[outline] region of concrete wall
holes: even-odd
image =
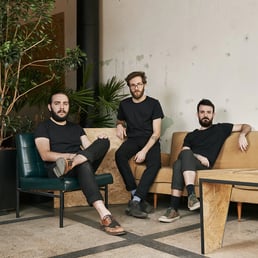
[[[148,77],[147,94],[160,100],[166,117],[163,121],[162,151],[169,151],[171,132],[190,130],[199,127],[196,117],[196,104],[202,98],[210,98],[216,106],[216,122],[248,123],[252,125],[254,129],[258,128],[258,32],[258,0],[126,0],[101,0],[101,66],[100,73],[104,81],[114,75],[122,79],[130,72],[134,70],[144,70]]]

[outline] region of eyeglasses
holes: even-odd
[[[139,88],[143,87],[144,84],[141,82],[140,82],[136,84],[131,84],[128,86],[132,89],[135,89],[136,87]]]

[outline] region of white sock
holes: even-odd
[[[132,197],[133,197],[136,191],[136,189],[132,190],[131,193]]]
[[[133,202],[134,201],[140,202],[141,200],[141,198],[137,196],[134,196],[133,198]]]

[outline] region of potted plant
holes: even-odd
[[[109,128],[115,126],[115,114],[118,108],[120,101],[124,98],[128,96],[128,94],[124,94],[123,89],[125,85],[125,81],[117,79],[117,77],[113,76],[105,82],[101,82],[96,85],[89,85],[90,78],[92,74],[93,66],[94,65],[88,64],[83,66],[83,75],[82,84],[80,90],[90,89],[94,89],[94,105],[88,105],[86,109],[80,110],[79,114],[81,119],[81,123],[83,127],[87,127],[102,128],[106,127]]]
[[[39,0],[1,0],[0,3],[0,97],[0,150],[7,146],[6,141],[12,138],[15,133],[20,130],[24,130],[24,125],[29,124],[19,113],[21,107],[31,93],[45,91],[46,88],[53,86],[56,81],[62,79],[65,71],[77,68],[85,59],[85,55],[78,47],[73,49],[68,49],[61,55],[57,55],[53,49],[55,49],[51,33],[52,19],[52,14],[55,4],[54,0],[43,1]],[[4,157],[4,164],[15,164],[15,161],[7,161]],[[3,173],[3,167],[0,160],[1,173]],[[7,183],[1,177],[0,181]],[[9,175],[12,172],[8,171]]]
[[[106,83],[100,83],[96,88],[96,97],[94,107],[90,109],[88,116],[92,123],[92,127],[115,127],[115,115],[119,105],[120,101],[124,98],[128,96],[128,94],[123,94],[122,91],[124,87],[125,83],[123,80],[119,80],[115,75],[110,79],[108,79]]]

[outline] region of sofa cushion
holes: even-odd
[[[258,202],[258,193],[257,189],[248,190],[246,189],[242,189],[238,187],[233,187],[232,190],[231,197],[231,201],[235,202],[252,203],[257,204]]]

